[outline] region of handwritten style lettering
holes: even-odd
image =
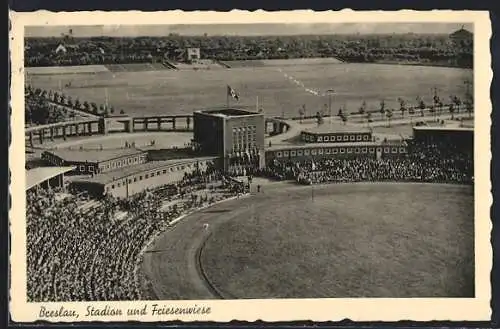
[[[152,304],[152,308],[151,313],[153,316],[172,315],[205,315],[211,313],[211,307],[201,307],[197,305],[190,307],[174,307],[160,306],[157,304]]]
[[[42,318],[70,318],[70,317],[74,318],[78,318],[78,314],[75,310],[69,309],[67,309],[62,306],[58,309],[50,309],[44,306],[40,306],[39,317]]]
[[[92,306],[88,306],[87,308],[87,312],[85,315],[86,317],[90,317],[111,316],[122,316],[122,310],[120,309],[113,308],[107,305],[103,308],[96,308]]]

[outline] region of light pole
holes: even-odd
[[[469,116],[471,116],[473,107],[474,105],[473,98],[473,94],[471,91],[472,82],[468,79],[467,78],[464,82],[464,83],[466,86],[466,102],[465,107],[466,105],[466,109],[469,113]]]
[[[332,115],[331,111],[332,99],[332,95],[336,92],[332,89],[330,89],[326,91],[326,92],[328,96],[328,104],[329,118],[330,124],[332,121]]]

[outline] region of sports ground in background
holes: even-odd
[[[160,236],[144,255],[142,270],[148,279],[145,290],[153,293],[149,298],[168,299],[255,298],[362,297],[474,297],[474,249],[473,188],[468,186],[429,184],[341,184],[302,187],[284,183],[264,185],[260,194],[220,204],[186,217]]]
[[[444,101],[448,101],[449,95],[456,94],[464,98],[466,90],[464,79],[472,80],[472,70],[452,68],[372,64],[300,64],[293,61],[281,63],[213,70],[165,70],[130,72],[111,72],[103,66],[67,68],[27,68],[27,81],[35,87],[56,90],[71,82],[71,86],[64,87],[64,93],[78,100],[105,104],[107,90],[109,104],[113,106],[117,112],[122,109],[131,115],[168,114],[190,114],[194,110],[226,104],[226,85],[229,84],[239,92],[241,101],[236,104],[255,108],[257,95],[265,114],[271,116],[281,115],[290,116],[298,116],[298,109],[305,103],[308,116],[324,109],[328,101],[327,97],[321,96],[327,89],[334,89],[337,93],[332,98],[332,111],[335,115],[341,106],[345,106],[349,112],[356,111],[365,100],[369,110],[378,109],[380,100],[385,99],[388,108],[399,108],[397,97],[403,97],[411,104],[416,104],[416,96],[421,96],[430,104],[433,94],[432,88],[436,86]]]

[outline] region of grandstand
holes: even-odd
[[[414,140],[425,144],[445,143],[462,148],[473,150],[474,135],[474,131],[473,127],[436,127],[420,126],[413,128],[413,136]]]
[[[70,165],[75,167],[72,173],[77,174],[96,174],[131,165],[146,162],[147,158],[147,153],[141,150],[134,148],[125,148],[123,149],[91,150],[82,150],[64,149],[45,151],[42,154],[42,159],[53,165]]]
[[[63,167],[40,167],[31,169],[26,171],[26,191],[38,186],[49,189],[54,188],[64,188],[64,175],[69,172],[76,168],[72,166],[65,166]]]
[[[153,161],[126,167],[110,171],[88,178],[82,178],[73,180],[71,184],[76,190],[85,191],[97,197],[108,195],[125,198],[152,188],[167,184],[173,184],[182,180],[186,174],[205,170],[215,165],[216,157],[202,157],[200,158],[178,159],[159,161]]]

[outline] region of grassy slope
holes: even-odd
[[[203,251],[202,264],[212,282],[222,290],[243,298],[254,298],[361,297],[470,297],[474,294],[473,209],[472,189],[460,186],[426,185],[339,185],[316,191],[315,201],[311,203],[311,191],[307,190],[287,198],[268,196],[268,202],[254,206],[254,210],[228,222],[209,238]]]

